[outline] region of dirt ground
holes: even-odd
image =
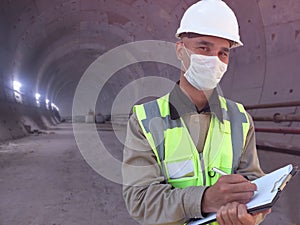
[[[114,225],[118,224],[129,225],[138,224],[129,217],[122,198],[121,185],[110,181],[97,174],[84,160],[77,147],[72,131],[72,124],[62,124],[43,134],[35,135],[0,145],[0,225]],[[299,210],[300,201],[299,192],[300,176],[287,186],[287,190],[278,201],[271,215],[265,220],[264,225],[300,225]],[[272,154],[268,152],[260,152],[263,169],[268,172],[288,163],[300,164],[299,157],[280,154]],[[116,139],[113,132],[105,129],[100,135],[107,147],[112,146],[117,159],[122,159],[122,146]]]
[[[0,224],[5,225],[111,225],[119,224],[132,225],[137,224],[128,216],[121,194],[122,186],[107,180],[99,175],[85,162],[77,148],[70,124],[62,124],[46,134],[42,134],[17,140],[1,146],[0,151]],[[107,136],[107,144],[110,144],[110,137],[114,134],[111,132],[106,132],[101,135]]]

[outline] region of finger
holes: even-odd
[[[222,181],[223,181],[230,184],[234,184],[238,183],[249,182],[249,180],[248,180],[241,175],[239,174],[233,174],[229,175],[225,175],[220,177],[219,180]]]
[[[216,215],[217,221],[219,225],[226,225],[222,217],[221,212],[223,209],[224,211],[224,206],[223,206],[217,211]]]
[[[226,201],[229,202],[234,202],[234,201],[244,204],[248,203],[254,195],[254,192],[246,192],[242,193],[236,193],[228,194],[226,197]]]
[[[256,184],[252,183],[248,181],[246,182],[234,184],[232,185],[233,191],[234,192],[244,192],[253,191],[251,192],[257,191],[257,187]]]
[[[221,216],[225,224],[228,225],[230,224],[235,225],[234,220],[232,220],[232,218],[230,216],[230,211],[232,211],[232,203],[228,203],[221,212]]]
[[[270,208],[266,210],[267,211],[261,212],[266,215],[267,215],[271,213],[272,209]]]
[[[218,184],[221,192],[227,193],[236,192],[234,193],[243,192],[253,191],[253,192],[257,190],[257,186],[255,184],[248,181],[237,183],[229,183],[231,182],[220,178]],[[224,175],[223,177],[225,177]]]
[[[267,209],[269,210],[262,211],[258,213],[254,214],[253,215],[254,219],[255,217],[256,224],[260,224],[271,211],[271,209]]]
[[[227,209],[229,217],[232,223],[232,224],[237,225],[243,225],[239,222],[238,215],[238,207],[239,203],[237,202],[232,202],[234,203],[230,203],[229,206],[228,211]]]
[[[270,207],[269,209],[262,211],[254,213],[252,214],[254,215],[261,214],[266,215],[270,214],[272,210],[271,209]]]
[[[257,219],[253,216],[249,214],[248,214],[246,206],[243,204],[239,204],[237,210],[238,208],[238,219],[240,223],[245,224],[254,224],[256,220]]]

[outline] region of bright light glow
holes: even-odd
[[[53,109],[54,109],[58,111],[59,111],[59,108],[53,103],[51,103],[52,110]]]
[[[40,107],[40,99],[41,95],[38,93],[35,94],[35,95],[37,107]]]
[[[49,111],[49,106],[50,100],[48,99],[45,100],[46,104],[46,107]]]
[[[20,90],[22,86],[22,84],[21,83],[17,81],[13,81],[13,87],[14,91],[20,92]]]
[[[39,93],[37,93],[36,92],[35,97],[38,102],[41,96]]]

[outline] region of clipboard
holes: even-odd
[[[265,210],[270,208],[273,206],[280,196],[280,194],[291,179],[298,171],[298,167],[294,167],[290,164],[285,166],[270,173],[251,182],[257,184],[257,190],[254,195],[250,202],[246,204],[248,213],[253,213]],[[200,225],[210,223],[216,221],[216,213],[213,213],[202,219],[193,219],[188,222],[187,225]]]

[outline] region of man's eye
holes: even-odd
[[[209,48],[207,47],[200,47],[198,48],[204,51],[209,51]]]
[[[226,52],[221,52],[220,55],[225,58],[226,56],[227,58],[229,54]]]

